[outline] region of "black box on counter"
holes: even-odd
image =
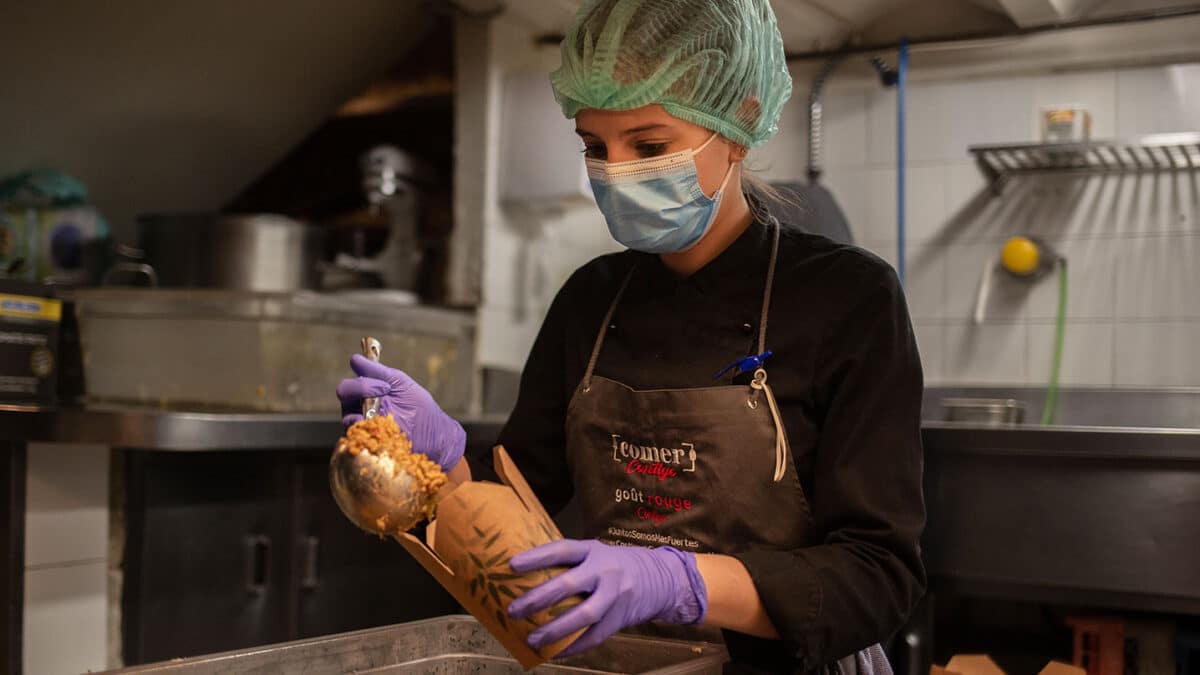
[[[62,302],[52,296],[51,288],[43,285],[0,278],[0,408],[40,409],[55,406],[58,381],[58,352],[59,330],[62,319]]]

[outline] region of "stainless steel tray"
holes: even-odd
[[[1024,419],[1025,404],[1020,401],[1013,399],[974,398],[947,398],[942,401],[946,412],[946,421],[957,422],[970,422],[994,426],[1021,424]]]
[[[469,616],[452,616],[213,655],[146,665],[108,672],[126,674],[166,674],[265,675],[303,672],[307,675],[327,675],[348,673],[397,675],[470,673],[488,675],[516,675],[525,672],[478,622]],[[540,666],[531,672],[537,675],[624,673],[646,675],[720,674],[728,656],[721,645],[653,639],[620,635],[589,653]]]

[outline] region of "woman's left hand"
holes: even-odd
[[[653,549],[607,545],[595,540],[559,540],[516,555],[509,561],[513,571],[520,573],[555,567],[572,568],[527,592],[509,605],[509,615],[516,619],[526,618],[574,595],[588,596],[582,603],[530,633],[527,643],[536,650],[560,640],[583,628],[589,628],[560,655],[569,656],[596,647],[619,630],[655,620],[682,625],[702,623],[707,609],[707,590],[698,570],[695,555],[667,547]]]

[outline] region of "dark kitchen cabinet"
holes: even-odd
[[[458,606],[397,544],[364,534],[347,521],[330,497],[327,480],[328,448],[310,451],[122,452],[125,537],[122,596],[123,658],[129,665],[248,647],[459,612]]]
[[[428,618],[458,611],[458,605],[395,541],[365,534],[352,525],[333,502],[328,485],[328,452],[302,457],[295,464],[299,499],[297,539],[299,548],[297,636],[303,638]]]

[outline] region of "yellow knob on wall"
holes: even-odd
[[[1022,276],[1029,276],[1034,274],[1039,268],[1041,256],[1041,251],[1037,243],[1027,237],[1017,236],[1009,239],[1004,245],[1001,252],[1001,264],[1006,270],[1015,275]]]

